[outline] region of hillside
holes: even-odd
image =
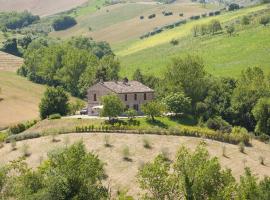
[[[23,59],[19,57],[14,56],[10,54],[8,54],[4,52],[0,51],[0,70],[7,71],[11,71],[15,72],[18,68],[22,66],[23,62]]]
[[[22,155],[22,149],[24,144],[28,144],[30,148],[29,151],[32,155],[25,160],[33,167],[37,167],[42,160],[46,159],[47,152],[63,147],[67,144],[71,144],[79,140],[83,140],[86,146],[87,150],[98,154],[101,160],[105,162],[105,169],[108,176],[105,185],[110,184],[114,193],[120,189],[128,189],[129,193],[137,197],[139,191],[136,176],[139,168],[145,163],[154,159],[156,155],[162,152],[168,152],[170,158],[173,158],[176,152],[181,145],[184,145],[193,150],[203,140],[199,138],[170,136],[150,135],[145,136],[141,135],[115,134],[110,134],[110,142],[112,147],[107,149],[104,145],[104,133],[93,134],[89,133],[73,133],[75,134],[61,135],[57,136],[58,143],[51,143],[51,137],[41,137],[43,138],[29,140],[17,143],[18,150],[12,152],[10,144],[5,144],[4,148],[0,149],[0,164],[6,163],[17,158]],[[234,176],[238,179],[241,174],[243,173],[244,167],[250,167],[252,172],[261,178],[265,175],[270,175],[270,160],[266,158],[264,166],[259,163],[259,157],[270,158],[270,151],[269,146],[257,141],[253,141],[253,147],[247,147],[245,154],[239,152],[237,145],[226,144],[209,140],[205,140],[207,149],[208,149],[211,156],[216,156],[219,158],[221,165],[225,168],[231,169]],[[123,149],[127,146],[129,146],[132,162],[123,161]],[[144,137],[148,139],[152,145],[152,149],[147,149],[143,147],[143,141]],[[226,146],[227,157],[222,157],[222,146]]]
[[[35,84],[31,82],[26,79],[19,76],[12,72],[0,71],[0,80],[1,86],[0,84],[2,90],[0,96],[4,99],[0,101],[0,128],[5,127],[13,123],[17,123],[19,122],[34,119],[39,117],[38,108],[38,104],[46,86]]]
[[[151,73],[154,71],[157,75],[161,75],[166,66],[170,63],[171,58],[177,56],[185,54],[196,54],[201,56],[205,62],[207,71],[215,75],[238,76],[242,70],[248,67],[257,66],[262,67],[266,72],[270,72],[269,66],[270,62],[269,57],[270,41],[268,36],[270,32],[269,27],[264,27],[255,22],[250,25],[244,27],[239,25],[239,28],[232,37],[225,33],[212,36],[194,37],[192,35],[192,29],[194,25],[208,23],[210,20],[215,19],[220,20],[223,24],[235,23],[240,20],[244,16],[252,15],[256,12],[261,13],[270,6],[267,5],[258,6],[247,8],[234,12],[229,12],[215,17],[192,21],[178,28],[172,29],[146,39],[132,41],[116,45],[113,46],[122,64],[122,74],[131,76],[135,69],[139,68],[146,73]],[[177,39],[180,43],[175,46],[169,43],[173,39]]]
[[[91,37],[96,40],[104,40],[113,44],[138,38],[145,33],[150,31],[157,27],[163,26],[163,25],[175,22],[179,20],[188,18],[193,15],[197,15],[219,9],[218,4],[208,4],[204,7],[198,3],[193,3],[188,0],[181,1],[177,1],[172,4],[159,4],[153,1],[137,1],[104,6],[95,11],[96,7],[101,5],[94,2],[90,3],[85,7],[79,8],[70,13],[75,17],[78,23],[77,25],[64,31],[52,32],[50,35],[54,37],[66,38],[77,35],[81,35]],[[174,13],[169,16],[165,16],[161,13],[164,11]],[[147,17],[152,14],[156,14],[156,17],[149,19]],[[179,16],[180,12],[184,14],[184,16]],[[145,18],[140,19],[141,15]]]
[[[30,11],[35,14],[42,16],[46,16],[54,14],[61,12],[66,11],[75,7],[79,6],[84,3],[88,1],[86,0],[56,0],[58,1],[50,0],[0,0],[0,11],[22,11],[26,10]]]

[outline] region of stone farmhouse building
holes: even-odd
[[[138,112],[138,114],[142,114],[141,108],[141,104],[142,105],[150,101],[154,98],[154,90],[148,87],[137,81],[128,81],[128,79],[123,80],[125,81],[117,81],[101,82],[97,83],[89,88],[88,91],[87,95],[88,101],[88,115],[92,115],[94,116],[99,115],[100,110],[102,109],[101,98],[106,95],[110,94],[114,94],[118,95],[126,107],[126,109],[132,108]]]

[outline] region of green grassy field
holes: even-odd
[[[256,66],[261,67],[267,72],[270,72],[270,61],[269,57],[270,49],[270,28],[261,26],[257,22],[244,28],[240,26],[234,36],[230,37],[225,33],[212,36],[208,36],[193,38],[191,31],[192,27],[196,24],[200,24],[208,22],[214,18],[207,18],[200,20],[190,22],[178,28],[167,31],[147,39],[121,44],[114,46],[116,53],[120,59],[122,66],[121,72],[123,76],[131,76],[136,68],[140,68],[143,72],[151,74],[155,71],[155,75],[161,75],[166,66],[170,64],[171,57],[174,57],[189,54],[195,54],[201,56],[205,62],[206,70],[211,73],[218,76],[238,76],[244,68]],[[240,18],[245,15],[264,10],[269,5],[261,5],[254,7],[248,8],[235,12],[226,13],[223,15],[215,17],[223,23],[223,25],[229,22]],[[171,45],[170,41],[176,38],[179,40],[179,45],[175,46]]]

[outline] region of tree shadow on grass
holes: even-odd
[[[193,117],[190,115],[185,115],[179,116],[175,115],[177,116],[172,116],[168,118],[173,121],[178,123],[179,124],[193,126],[197,124],[197,120]]]
[[[168,127],[168,125],[159,120],[155,119],[154,121],[150,119],[147,119],[146,122],[151,125],[153,126],[157,126],[161,128],[167,129]]]

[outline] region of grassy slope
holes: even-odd
[[[145,72],[152,73],[154,70],[156,74],[161,75],[164,68],[169,62],[171,57],[188,53],[192,54],[195,53],[200,55],[204,58],[208,71],[216,75],[238,75],[242,69],[254,65],[263,67],[265,70],[269,71],[269,57],[270,39],[268,36],[270,32],[269,28],[258,27],[252,28],[248,28],[242,31],[238,32],[236,36],[230,37],[224,34],[212,37],[196,38],[191,37],[191,29],[196,24],[206,23],[214,18],[201,19],[203,20],[194,21],[175,29],[170,30],[144,40],[137,41],[115,46],[116,52],[122,63],[122,74],[130,76],[136,68],[140,68]],[[265,9],[267,5],[253,7],[244,9],[237,12],[233,12],[222,15],[215,18],[225,23],[253,12]],[[181,43],[177,46],[172,46],[169,42],[174,38],[178,38]]]
[[[10,72],[6,72],[0,71],[0,80],[2,91],[1,97],[5,100],[0,102],[0,127],[4,127],[12,123],[16,123],[21,121],[33,119],[38,117],[38,106],[41,97],[45,88],[44,86],[35,84],[29,81],[24,78],[18,76],[14,73]]]

